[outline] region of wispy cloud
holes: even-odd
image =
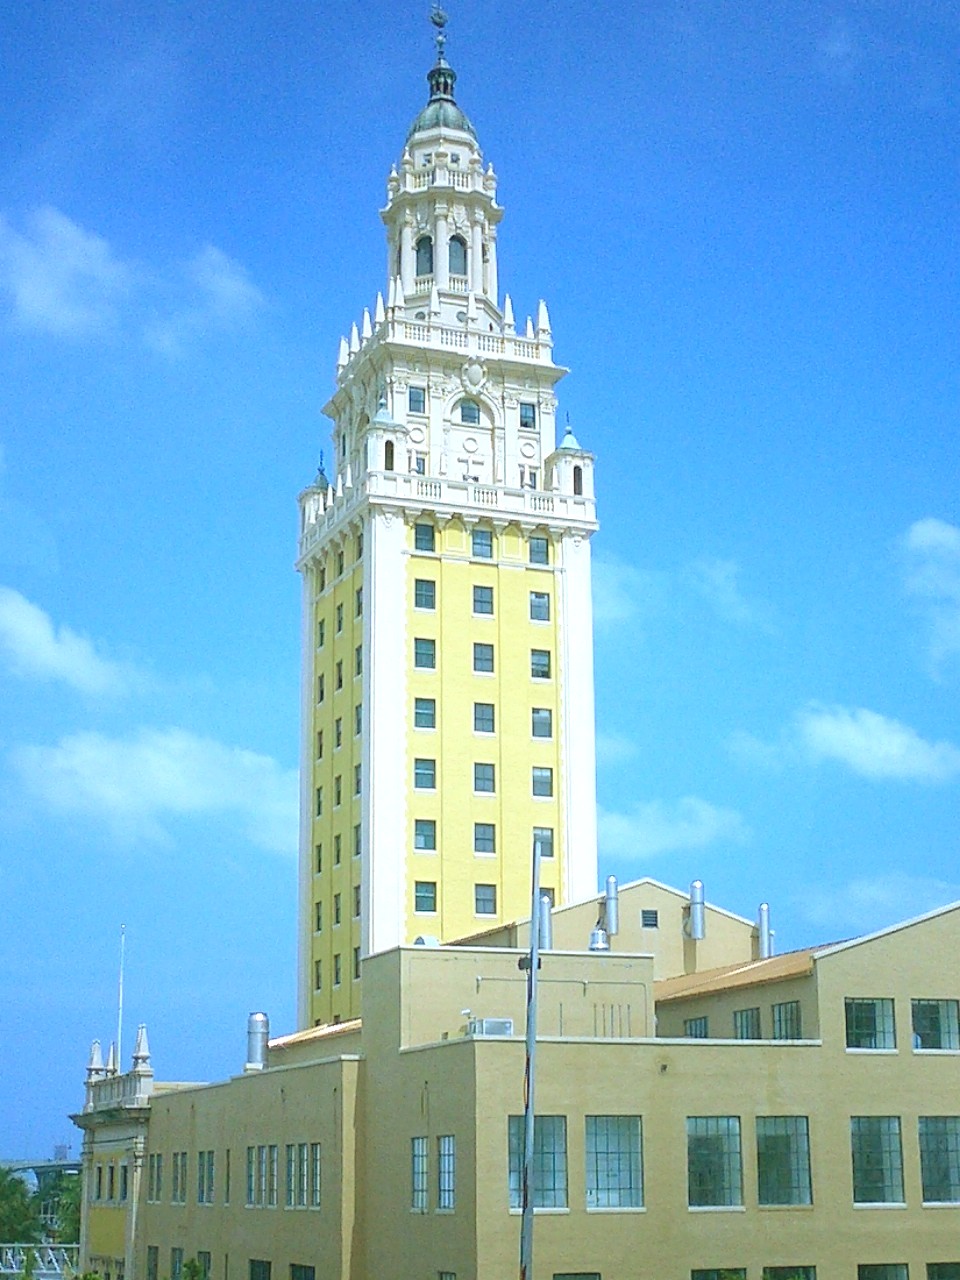
[[[165,318],[157,318],[147,326],[146,335],[147,343],[164,354],[174,357],[182,354],[187,345],[210,329],[229,331],[245,325],[264,304],[264,295],[251,280],[245,268],[214,246],[208,244],[184,266],[182,275],[189,297],[184,305]]]
[[[836,930],[836,936],[850,936],[863,931],[871,931],[913,917],[960,899],[960,882],[898,872],[887,872],[876,876],[856,878],[846,884],[806,888],[795,897],[800,911],[813,924],[821,928]]]
[[[598,810],[599,843],[604,854],[628,857],[647,857],[670,852],[701,848],[719,841],[742,843],[749,839],[750,832],[741,815],[734,810],[717,806],[697,797],[687,795],[670,806],[659,801],[635,804],[630,810],[616,812],[602,808]]]
[[[601,733],[596,734],[596,751],[598,763],[602,765],[615,765],[633,757],[637,750],[636,744],[626,736],[612,733]]]
[[[126,738],[113,738],[91,731],[63,737],[55,746],[22,746],[11,753],[11,765],[29,794],[49,809],[99,822],[122,843],[170,842],[169,823],[178,818],[216,818],[219,825],[269,852],[294,855],[297,847],[298,772],[284,769],[272,758],[174,728],[160,730],[143,728]]]
[[[83,228],[55,208],[46,206],[29,213],[23,231],[18,231],[0,214],[0,288],[10,296],[14,320],[21,327],[64,336],[85,335],[111,327],[117,322],[120,303],[131,287],[133,270],[117,258],[107,240]]]
[[[685,570],[685,577],[697,594],[710,605],[721,619],[738,625],[757,626],[769,629],[771,624],[768,608],[758,601],[749,599],[740,587],[741,568],[736,561],[722,558],[702,557],[690,563]]]
[[[728,738],[727,749],[743,763],[771,770],[813,762],[829,761],[844,766],[858,776],[872,780],[916,781],[926,783],[943,783],[960,776],[960,748],[948,741],[928,741],[913,728],[897,720],[866,708],[829,705],[812,702],[801,709],[773,742],[766,742],[741,730]]]
[[[960,775],[960,748],[946,741],[930,742],[921,737],[914,729],[896,720],[864,708],[830,707],[811,704],[800,713],[797,722],[801,740],[813,758],[832,760],[845,765],[864,778],[943,782]]]
[[[905,567],[905,589],[922,612],[929,629],[929,656],[933,672],[939,675],[945,662],[960,655],[960,528],[938,518],[928,517],[912,524],[903,538],[902,545]]]
[[[99,656],[90,640],[65,626],[56,627],[45,611],[12,588],[0,586],[0,655],[10,671],[21,678],[62,682],[87,695],[113,695],[125,692],[141,682],[143,678],[131,667]]]
[[[179,265],[125,262],[106,238],[82,227],[56,208],[43,207],[28,213],[21,231],[0,214],[0,293],[8,295],[13,321],[20,328],[71,338],[97,336],[118,328],[141,336],[148,346],[168,356],[178,356],[212,332],[232,332],[248,323],[266,300],[243,266],[214,245],[206,244],[187,262]]]
[[[612,556],[595,557],[592,570],[592,581],[594,620],[598,627],[624,622],[664,612],[667,583],[666,575],[660,572],[642,569]]]

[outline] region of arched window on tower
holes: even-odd
[[[583,492],[583,475],[581,466],[575,465],[573,471],[573,491],[575,496],[581,496]]]
[[[423,236],[416,242],[416,274],[418,277],[433,275],[433,242],[431,236]]]
[[[467,246],[465,240],[459,236],[455,236],[450,239],[449,246],[449,275],[467,276]]]
[[[394,442],[389,440],[385,442],[384,457],[384,469],[387,471],[394,471]]]

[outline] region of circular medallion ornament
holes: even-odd
[[[482,362],[473,356],[462,368],[461,376],[464,387],[472,392],[478,392],[486,382],[486,372]]]
[[[414,426],[409,429],[409,437],[411,441],[416,444],[422,443],[425,438],[425,432],[423,428],[419,426]]]
[[[534,444],[529,441],[524,441],[520,447],[520,452],[523,457],[530,459],[535,456],[536,449]]]
[[[478,447],[478,443],[476,439],[472,437],[467,437],[463,442],[463,447],[466,452],[471,454],[477,451]]]

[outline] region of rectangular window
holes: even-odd
[[[415,881],[415,911],[419,913],[436,913],[436,882]]]
[[[433,525],[425,523],[417,523],[414,527],[414,540],[415,550],[422,552],[433,552],[435,549],[435,530]]]
[[[475,853],[492,854],[496,852],[496,829],[494,823],[474,823],[474,849]]]
[[[890,998],[846,998],[845,1003],[846,1045],[850,1048],[873,1050],[894,1049],[896,1045],[894,1003]]]
[[[256,1147],[248,1146],[246,1150],[246,1203],[248,1207],[255,1205],[256,1183]]]
[[[270,1206],[276,1206],[278,1193],[278,1146],[273,1144],[268,1147],[268,1171],[266,1203]]]
[[[341,909],[341,893],[335,893],[333,899],[333,922],[334,926],[340,925],[342,912]]]
[[[342,849],[342,838],[340,834],[335,834],[334,839],[334,865],[341,865]]]
[[[536,404],[532,403],[521,402],[519,406],[519,421],[521,429],[536,429]]]
[[[531,731],[534,738],[552,739],[552,711],[547,708],[532,708],[531,715]]]
[[[691,1038],[708,1038],[708,1018],[705,1016],[701,1016],[684,1020],[684,1036]]]
[[[315,847],[315,861],[314,865],[316,874],[321,874],[323,866],[323,848],[322,843],[318,843]]]
[[[321,1143],[310,1143],[310,1207],[318,1209],[321,1205]]]
[[[473,727],[475,732],[488,733],[495,733],[495,709],[494,704],[486,703],[474,703]]]
[[[335,665],[335,690],[338,691],[342,689],[343,683],[343,664],[342,660],[338,660]]]
[[[494,645],[485,643],[473,643],[473,669],[475,673],[494,673]]]
[[[424,414],[426,410],[426,393],[425,388],[411,385],[408,389],[408,412],[415,414]]]
[[[314,961],[314,990],[318,991],[322,990],[322,961],[318,959]]]
[[[471,540],[472,555],[476,558],[493,559],[493,539],[492,530],[477,528],[472,531]]]
[[[317,787],[315,795],[315,816],[319,818],[323,813],[323,787]]]
[[[345,559],[343,549],[336,552],[337,575],[339,576],[343,575]]]
[[[654,909],[641,909],[641,928],[648,929],[657,929],[659,924],[658,910]]]
[[[773,1039],[778,1040],[793,1040],[801,1038],[801,1009],[799,1001],[788,1001],[772,1005],[772,1017]]]
[[[159,1262],[159,1246],[148,1245],[146,1253],[146,1280],[158,1280]]]
[[[325,619],[319,619],[317,625],[317,647],[322,648],[325,643]]]
[[[415,698],[414,716],[415,727],[431,729],[436,728],[436,700],[431,698]]]
[[[334,806],[337,807],[342,803],[342,775],[337,775],[334,779]]]
[[[354,766],[354,795],[357,796],[361,794],[362,788],[362,764],[358,763]]]
[[[322,703],[325,698],[325,678],[323,674],[320,674],[317,679],[317,702]]]
[[[475,913],[479,915],[495,915],[497,908],[497,895],[496,884],[476,884],[475,889]]]
[[[298,1143],[297,1148],[297,1179],[296,1202],[297,1207],[306,1207],[307,1203],[308,1179],[308,1143]]]
[[[423,638],[414,638],[414,664],[417,669],[436,669],[436,640]]]
[[[474,763],[474,791],[482,793],[493,793],[495,789],[495,765],[491,763]]]
[[[353,830],[353,858],[360,858],[362,851],[362,833],[361,824],[355,824]]]
[[[437,1209],[449,1211],[455,1209],[456,1161],[455,1136],[451,1135],[438,1136],[438,1186]]]
[[[339,987],[342,982],[342,958],[341,954],[335,954],[333,958],[333,983],[335,987]]]
[[[355,725],[354,730],[355,736],[359,736],[362,731],[362,704],[357,704],[354,709],[354,719]]]
[[[740,1120],[737,1116],[687,1117],[688,1185],[688,1204],[692,1207],[722,1207],[739,1206],[743,1204]]]
[[[541,858],[552,858],[554,855],[554,832],[552,828],[540,827],[533,827],[533,841],[534,845],[539,844]]]
[[[960,1116],[921,1116],[918,1120],[922,1183],[922,1195],[924,1203],[960,1203]]]
[[[857,1271],[857,1280],[908,1280],[908,1266],[904,1263],[883,1263],[881,1264],[859,1264]]]
[[[809,1146],[808,1120],[806,1116],[758,1116],[756,1120],[758,1175],[758,1200],[761,1205],[808,1205],[812,1203]]]
[[[549,542],[548,538],[543,536],[534,535],[529,538],[529,560],[530,564],[545,565],[549,564]]]
[[[415,849],[419,850],[436,851],[436,821],[428,819],[415,819]]]
[[[588,1116],[586,1120],[586,1208],[634,1208],[643,1205],[641,1145],[641,1122],[639,1116]]]
[[[416,789],[436,789],[436,763],[434,759],[416,758],[414,764],[414,785]]]
[[[532,795],[540,797],[553,797],[553,772],[552,768],[534,766],[532,770]]]
[[[359,618],[362,616],[363,610],[363,592],[362,587],[355,590],[355,616]]]
[[[353,916],[356,920],[361,914],[361,886],[358,884],[353,887]]]
[[[851,1120],[851,1140],[853,1175],[853,1198],[855,1203],[904,1203],[900,1118],[896,1116],[853,1116]]]
[[[199,1271],[199,1280],[210,1280],[212,1269],[212,1254],[208,1251],[199,1250],[196,1255]]]
[[[796,1266],[796,1265],[782,1266],[764,1267],[762,1271],[762,1280],[816,1280],[816,1267],[811,1265]]]
[[[911,1005],[913,1037],[913,1048],[921,1050],[960,1050],[960,1002],[954,999],[942,1000],[912,1000]]]
[[[493,586],[473,585],[473,614],[478,615],[492,615],[494,611],[494,601]]]
[[[415,608],[427,610],[436,610],[436,582],[432,580],[417,578],[415,582],[415,596],[414,600]]]
[[[530,592],[529,599],[529,614],[530,620],[543,621],[550,621],[550,598],[547,592]]]
[[[249,1259],[249,1280],[271,1280],[271,1264],[270,1260],[253,1259]]]
[[[258,1145],[257,1150],[257,1179],[255,1195],[255,1202],[258,1206],[262,1206],[266,1203],[267,1185],[267,1145]]]
[[[290,1263],[290,1280],[315,1280],[315,1266],[304,1264]]]
[[[548,650],[532,649],[530,653],[531,671],[531,677],[535,679],[549,679],[551,672],[551,656]]]
[[[290,1208],[295,1206],[296,1186],[296,1146],[288,1143],[285,1148],[285,1207]]]
[[[336,604],[335,617],[335,629],[338,634],[342,632],[343,628],[343,603]]]
[[[427,467],[427,455],[422,453],[416,453],[414,459],[414,465],[416,474],[425,476]]]
[[[335,719],[334,728],[334,743],[335,749],[339,750],[342,746],[342,740],[343,736],[342,729],[342,716]]]
[[[695,1269],[691,1271],[691,1280],[747,1280],[747,1268],[725,1268]]]
[[[567,1208],[567,1165],[566,1116],[536,1115],[534,1123],[534,1143],[531,1197],[534,1208]],[[508,1119],[508,1148],[509,1202],[512,1209],[521,1209],[522,1177],[524,1158],[524,1116],[511,1114]]]
[[[316,733],[316,757],[318,760],[323,758],[324,736],[322,729]]]
[[[353,947],[353,980],[357,982],[360,978],[361,968],[361,953],[359,947]]]
[[[759,1007],[751,1007],[745,1009],[735,1010],[733,1015],[734,1035],[736,1039],[747,1040],[761,1039],[761,1016]]]
[[[426,1213],[428,1209],[428,1137],[418,1137],[411,1138],[411,1209],[418,1212]]]
[[[171,1280],[182,1280],[184,1253],[183,1247],[172,1247],[170,1267]]]
[[[355,676],[361,676],[363,668],[362,644],[355,648]]]
[[[954,1262],[927,1263],[926,1280],[960,1280],[960,1261]]]
[[[199,1204],[209,1204],[214,1202],[214,1164],[215,1154],[213,1150],[197,1152],[197,1199]]]

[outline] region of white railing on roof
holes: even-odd
[[[0,1245],[0,1276],[14,1277],[22,1275],[29,1262],[34,1280],[56,1280],[60,1277],[71,1277],[76,1275],[79,1264],[79,1245],[35,1245],[11,1243]]]
[[[135,1070],[90,1081],[87,1086],[89,1093],[89,1103],[84,1110],[122,1106],[133,1107],[146,1106],[153,1091],[153,1071],[139,1071]]]

